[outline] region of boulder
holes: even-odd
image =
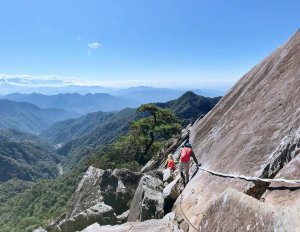
[[[273,183],[271,183],[268,188],[266,192],[262,197],[262,200],[267,203],[277,206],[281,206],[293,208],[299,212],[298,214],[300,215],[300,184]],[[300,179],[300,156],[297,156],[273,178],[280,179]]]
[[[104,204],[105,203],[98,203],[98,204],[68,219],[66,219],[62,221],[56,226],[60,229],[56,231],[66,232],[75,231],[79,231],[94,223],[107,224],[115,224],[116,222],[116,217],[114,211],[112,207]]]
[[[183,183],[181,183],[180,178],[181,178],[180,175],[177,175],[177,177],[163,189],[163,194],[165,199],[168,198],[173,199],[171,200],[176,200],[180,194],[183,189]]]
[[[168,232],[182,232],[184,231],[180,229],[179,230],[178,225],[174,219],[174,214],[168,214],[162,219],[150,220],[142,222],[128,222],[124,224],[120,225],[111,226],[109,225],[105,226],[101,226],[98,224],[94,224],[88,227],[81,232],[126,232],[130,231],[139,232],[162,232],[160,231]]]
[[[171,212],[172,209],[175,202],[179,196],[182,191],[184,187],[182,181],[181,183],[180,175],[177,175],[177,177],[163,189],[164,203],[164,212],[167,213]]]
[[[129,208],[129,202],[132,198],[131,194],[130,193],[123,183],[118,177],[114,175],[112,170],[105,170],[102,176],[101,177],[100,184],[100,188],[101,194],[104,198],[104,202],[109,205],[112,206],[117,214],[121,213],[125,211]]]
[[[166,169],[164,169],[163,172],[163,182],[170,182],[174,179],[172,173],[172,171],[168,168]]]
[[[229,231],[241,232],[250,231],[262,231],[266,232],[281,231],[285,231],[294,232],[299,231],[299,215],[297,216],[287,209],[273,206],[259,201],[252,197],[229,188],[221,194],[213,201],[209,202],[209,205],[207,209],[204,213],[199,227],[189,224],[190,231],[195,231],[196,229],[202,232],[211,232],[220,231],[224,232]]]
[[[97,223],[95,223],[87,227],[83,230],[80,232],[99,232],[101,228],[101,226]]]
[[[104,201],[104,199],[101,193],[99,186],[100,182],[100,178],[104,173],[106,171],[90,166],[86,172],[78,185],[78,186],[75,192],[72,196],[69,203],[68,210],[66,217],[66,218],[70,218],[79,213],[99,203]]]
[[[152,219],[156,219],[163,218],[164,214],[164,207],[163,188],[162,175],[156,172],[152,172],[144,175],[141,179],[135,193],[134,197],[132,201],[128,218],[128,222],[141,221]]]
[[[90,166],[78,186],[70,201],[69,205],[69,209],[67,213],[67,219],[98,203],[103,202],[108,205],[112,206],[116,213],[116,214],[120,214],[128,210],[136,188],[142,175],[141,173],[133,172],[127,169],[105,170],[100,169]]]
[[[131,196],[133,197],[140,180],[143,174],[139,172],[133,172],[127,169],[116,169],[113,171],[113,175],[114,175],[119,179],[121,180],[124,185],[127,189]]]
[[[295,155],[296,144],[299,144],[300,106],[300,30],[288,41],[242,77],[235,85],[203,119],[195,123],[191,128],[190,139],[195,154],[202,167],[217,172],[255,177],[272,178],[288,163],[292,160]],[[210,174],[199,169],[195,177],[190,180],[179,199],[175,203],[174,208],[177,221],[186,220],[185,215],[197,228],[210,203],[229,187],[254,197],[260,199],[269,186],[258,182],[249,182],[233,178],[227,178]],[[298,212],[299,222],[300,217]]]
[[[100,217],[102,217],[101,210],[94,210],[94,207],[100,203],[105,203],[113,208],[117,215],[126,211],[130,208],[130,204],[142,174],[125,169],[107,170],[98,169],[90,166],[78,185],[78,186],[69,203],[68,211],[47,226],[47,230],[52,231],[59,231],[60,225],[64,225],[68,226],[77,224],[73,221],[78,217],[86,218],[86,210],[91,211],[100,212]]]
[[[122,213],[122,214],[117,216],[117,222],[118,224],[122,224],[126,222],[127,222],[128,218],[128,217],[130,210],[125,211],[127,212]]]
[[[45,230],[41,227],[40,227],[36,229],[32,232],[48,232]]]

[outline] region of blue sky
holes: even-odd
[[[108,86],[124,87],[142,85],[177,88],[206,88],[227,89],[253,66],[293,35],[300,26],[300,1],[282,0],[205,0],[105,0],[0,0],[0,74],[9,76],[22,75],[46,78],[50,75],[59,78],[77,79],[87,83],[95,83]]]

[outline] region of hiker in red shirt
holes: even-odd
[[[184,186],[185,187],[189,180],[189,173],[190,157],[192,157],[198,168],[199,165],[198,162],[192,149],[192,147],[190,143],[186,143],[184,146],[184,147],[181,152],[179,166],[179,171],[183,180]],[[185,173],[185,177],[184,175]]]
[[[168,158],[166,162],[166,165],[165,166],[170,169],[170,170],[174,172],[175,170],[175,162],[171,153],[170,155],[169,153]]]

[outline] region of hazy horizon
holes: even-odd
[[[1,31],[0,44],[1,55],[0,60],[0,85],[2,79],[23,77],[33,83],[38,79],[44,79],[48,83],[57,81],[65,84],[69,82],[81,85],[97,85],[106,87],[125,88],[136,86],[145,86],[178,89],[217,89],[225,92],[256,64],[291,37],[299,27],[300,18],[299,9],[300,3],[291,0],[282,2],[255,1],[247,2],[234,0],[229,2],[215,1],[200,1],[192,0],[184,2],[176,0],[160,1],[156,0],[147,2],[134,0],[113,1],[98,1],[94,0],[80,1],[54,0],[36,1],[5,0],[1,2],[0,27]]]

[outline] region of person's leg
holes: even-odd
[[[183,168],[184,163],[180,162],[179,165],[179,170],[181,177],[183,181],[184,186],[184,188],[186,184],[185,177],[183,172],[184,170],[184,166]]]
[[[185,183],[187,184],[189,181],[189,162],[185,163],[184,162],[184,166],[185,178]]]
[[[185,176],[183,172],[179,173],[181,174],[181,177],[183,181],[184,187],[186,186]]]

